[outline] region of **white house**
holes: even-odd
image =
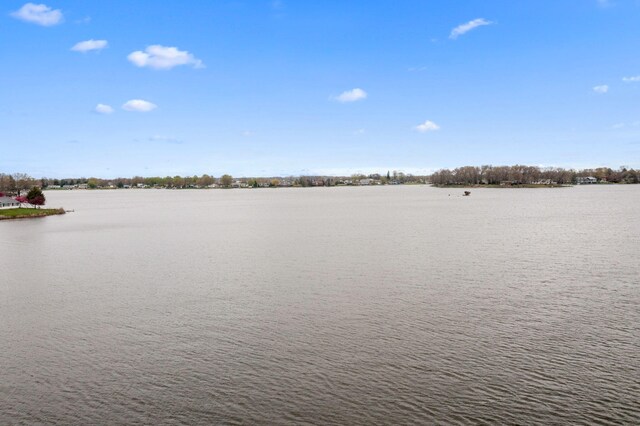
[[[576,182],[578,185],[587,184],[594,184],[598,183],[597,178],[591,176],[589,177],[578,177],[576,178]]]
[[[4,197],[0,197],[0,209],[3,209],[16,208],[20,206],[20,203],[14,199],[10,197],[2,196]]]

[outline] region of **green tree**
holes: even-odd
[[[224,187],[226,188],[230,187],[233,181],[233,179],[231,175],[225,174],[220,178],[220,184]]]
[[[207,187],[213,184],[215,180],[214,179],[214,178],[206,174],[204,174],[198,179],[197,180],[197,185],[201,187]]]
[[[33,205],[40,206],[44,205],[46,200],[44,195],[42,191],[39,187],[34,186],[27,194],[26,198],[28,203]]]
[[[87,182],[88,183],[88,187],[92,189],[96,189],[98,186],[98,180],[95,178],[89,178]]]

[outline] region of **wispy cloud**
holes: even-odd
[[[182,51],[175,47],[168,47],[160,45],[150,45],[143,51],[135,51],[128,55],[128,60],[138,67],[149,67],[155,69],[170,69],[177,66],[188,65],[198,68],[205,68],[203,62],[187,51]]]
[[[622,122],[612,125],[612,129],[621,129],[627,127],[639,127],[640,125],[640,121],[633,121],[635,122],[628,123],[624,123]]]
[[[622,81],[625,82],[640,82],[640,75],[636,75],[638,76],[624,77],[623,76]]]
[[[155,142],[159,142],[175,144],[181,144],[184,142],[183,141],[179,139],[174,137],[158,135],[154,135],[149,138],[149,141]]]
[[[421,133],[425,133],[433,131],[436,131],[440,129],[440,126],[435,123],[435,122],[428,120],[423,123],[415,127],[415,131],[416,130]]]
[[[365,91],[359,88],[355,88],[344,92],[339,95],[334,99],[342,103],[354,102],[360,100],[366,99],[368,95]]]
[[[363,128],[361,128],[356,130],[352,133],[355,135],[361,135],[365,134],[365,129]]]
[[[71,49],[73,51],[83,52],[83,53],[94,50],[100,50],[105,48],[108,46],[108,42],[105,40],[95,40],[92,39],[80,42],[74,45]]]
[[[142,112],[148,112],[153,110],[157,108],[157,105],[148,101],[139,99],[128,100],[125,104],[123,104],[122,108],[127,111]]]
[[[455,27],[451,32],[449,38],[452,39],[456,39],[460,36],[472,30],[481,26],[486,26],[494,23],[483,18],[478,18],[473,20]]]
[[[101,114],[110,114],[114,112],[114,110],[111,106],[104,104],[100,103],[99,102],[94,109],[95,112]]]
[[[596,0],[598,6],[605,8],[609,7],[613,5],[613,2],[610,0]]]
[[[44,4],[25,3],[19,10],[11,13],[11,16],[17,19],[43,26],[51,26],[59,24],[63,21],[63,13],[58,9],[54,9]]]
[[[593,91],[599,94],[604,94],[608,92],[609,88],[609,86],[607,85],[599,85],[594,87],[593,86]]]

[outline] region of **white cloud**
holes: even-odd
[[[344,92],[335,98],[338,101],[344,103],[348,102],[352,102],[360,100],[367,98],[367,93],[363,90],[359,88],[355,88]]]
[[[432,131],[436,131],[440,129],[440,128],[441,127],[432,121],[428,120],[423,123],[415,127],[415,129],[419,132],[424,133]]]
[[[255,133],[251,131],[247,130],[246,130],[242,132],[242,136],[246,137],[250,137],[254,135]]]
[[[612,6],[612,1],[610,0],[596,0],[599,6],[604,8]]]
[[[94,110],[96,113],[103,114],[110,114],[114,112],[114,110],[111,106],[104,104],[98,103],[95,108]]]
[[[11,13],[12,17],[28,22],[43,26],[52,26],[61,23],[63,20],[63,15],[60,9],[53,9],[43,4],[26,3],[18,10]]]
[[[478,18],[473,20],[455,27],[451,32],[449,38],[451,39],[455,39],[464,34],[472,30],[481,26],[491,25],[494,23],[483,18]]]
[[[76,44],[71,48],[72,51],[87,52],[93,50],[100,50],[106,48],[109,43],[105,40],[95,40],[91,39],[89,40],[83,41]]]
[[[196,58],[187,51],[181,51],[174,47],[169,47],[158,45],[150,45],[143,51],[135,51],[128,55],[128,60],[138,67],[149,67],[155,69],[170,69],[177,66],[186,65],[190,65],[196,68],[203,68],[205,67],[201,60]]]
[[[633,121],[635,122],[627,123],[622,123],[622,122],[614,124],[612,127],[612,129],[621,129],[627,127],[636,127],[640,126],[640,121]]]
[[[135,100],[130,100],[123,104],[122,108],[127,111],[146,112],[152,111],[157,108],[157,105],[147,101],[139,99],[133,99]]]
[[[361,135],[365,133],[365,129],[363,128],[361,128],[353,132],[354,135]]]
[[[177,144],[181,144],[183,141],[177,138],[169,136],[155,135],[151,137],[150,136],[149,141],[155,142],[159,142]]]
[[[628,77],[623,77],[622,80],[624,82],[640,82],[640,75],[636,76]]]
[[[607,85],[599,85],[594,87],[593,86],[593,91],[599,94],[604,94],[608,92],[609,88],[609,86]]]

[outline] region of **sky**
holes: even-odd
[[[94,177],[191,175],[278,176],[309,174],[345,175],[396,170],[417,174],[466,165],[503,165],[520,164],[574,168],[640,166],[640,0],[547,0],[525,1],[483,0],[365,0],[146,1],[48,0],[44,3],[4,0],[0,4],[0,173],[24,172],[36,177]]]

